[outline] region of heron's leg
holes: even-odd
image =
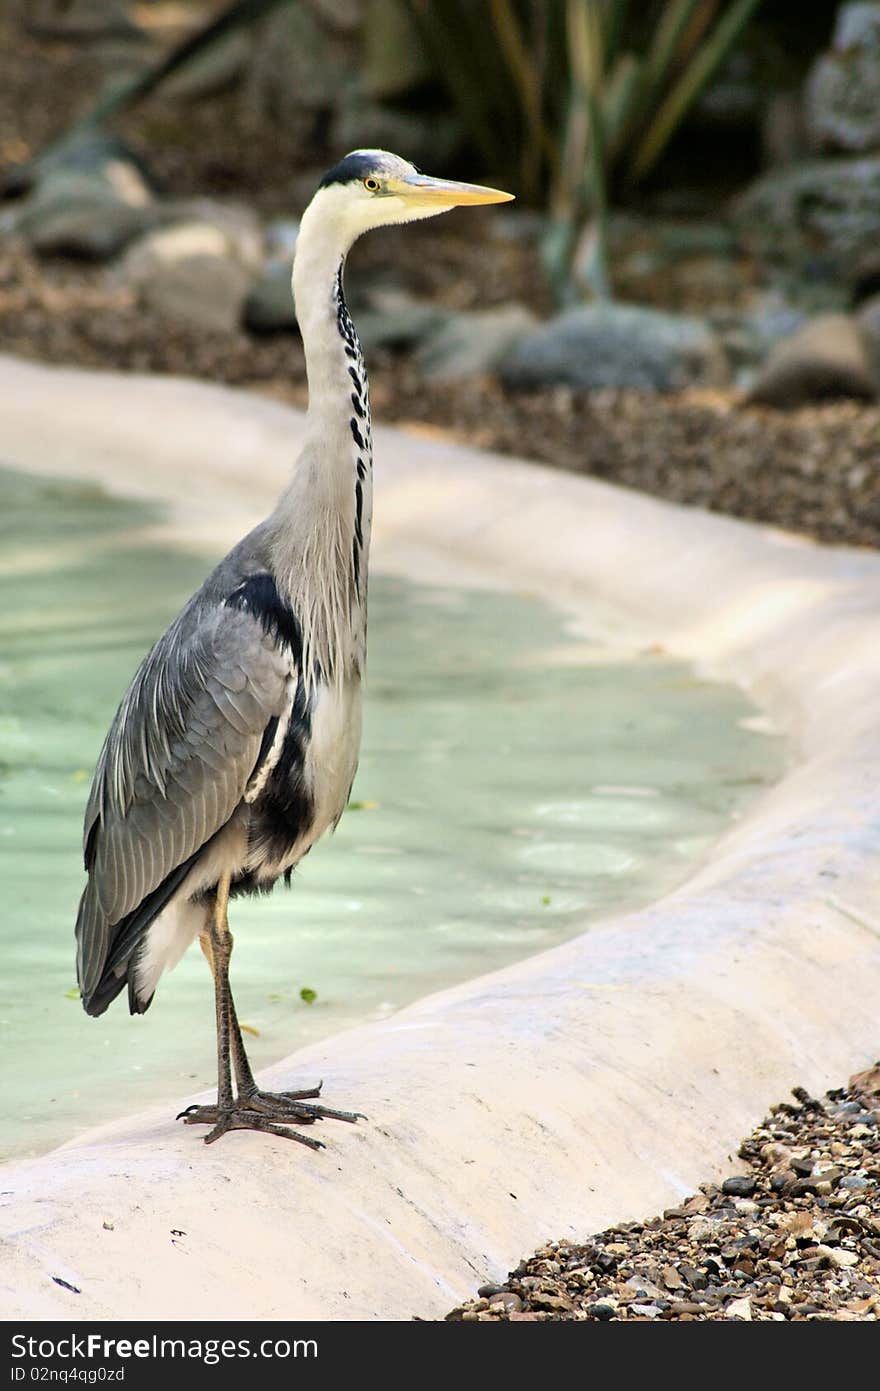
[[[232,940],[229,932],[227,912],[231,878],[228,872],[219,880],[208,933],[211,951],[212,972],[214,980],[218,1069],[218,1111],[231,1109],[233,1102],[230,1059],[230,1016],[231,994],[229,984],[228,971],[232,948]]]
[[[304,1100],[320,1094],[320,1088],[280,1094],[262,1093],[257,1087],[244,1046],[229,983],[229,969],[233,940],[228,924],[229,876],[219,884],[209,927],[199,940],[214,977],[218,1055],[218,1097],[216,1106],[190,1106],[179,1116],[188,1124],[209,1124],[213,1127],[204,1140],[209,1144],[231,1129],[252,1129],[294,1139],[314,1149],[323,1148],[321,1143],[286,1127],[286,1123],[310,1124],[322,1117],[354,1121],[357,1114],[333,1110]],[[233,1098],[231,1071],[233,1064],[239,1094]]]
[[[249,1061],[242,1037],[231,989],[227,981],[230,1053],[235,1072],[238,1100],[264,1112],[290,1111],[289,1102],[301,1102],[320,1097],[322,1083],[314,1087],[276,1093],[265,1093],[258,1089]],[[345,1120],[356,1120],[359,1114],[334,1110],[320,1105],[297,1108],[297,1119],[306,1122],[322,1115]],[[214,975],[214,953],[210,931],[200,935],[200,946]],[[234,940],[232,933],[228,932],[230,958]]]

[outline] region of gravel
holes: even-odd
[[[446,1321],[876,1321],[880,1315],[880,1062],[817,1101],[800,1088],[793,1092],[795,1103],[780,1103],[743,1142],[739,1151],[746,1172],[729,1176],[719,1185],[707,1183],[680,1205],[645,1221],[623,1222],[581,1242],[551,1241],[518,1266],[503,1284],[481,1286],[475,1298],[449,1312]]]

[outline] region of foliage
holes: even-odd
[[[527,199],[548,203],[552,220],[544,245],[545,263],[556,295],[561,301],[587,289],[601,298],[609,294],[606,219],[609,187],[614,183],[633,184],[650,172],[701,91],[734,44],[761,0],[659,0],[630,7],[628,0],[405,0],[471,137],[490,167],[513,182]]]

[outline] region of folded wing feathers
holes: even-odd
[[[277,646],[248,612],[213,604],[187,631],[180,616],[141,665],[117,713],[100,758],[86,814],[84,851],[91,878],[80,906],[77,929],[80,982],[84,995],[96,988],[109,957],[114,955],[113,928],[222,827],[241,801],[268,723],[283,713],[290,699],[291,663],[290,652]]]

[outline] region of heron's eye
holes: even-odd
[[[367,190],[371,192],[377,192],[380,186],[379,181],[371,176],[364,179],[364,185]]]

